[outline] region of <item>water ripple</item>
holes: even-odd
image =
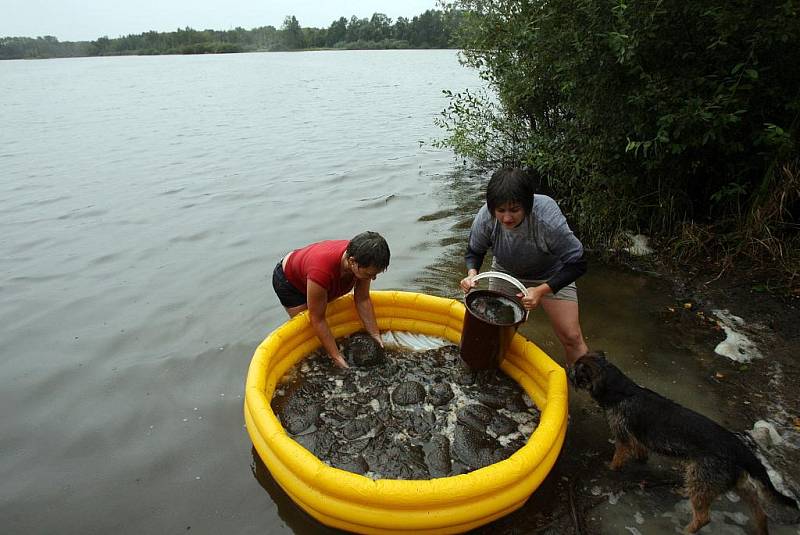
[[[440,89],[460,90],[480,84],[474,74],[458,66],[455,51],[397,53],[273,54],[92,58],[0,63],[5,103],[0,137],[4,174],[0,190],[4,234],[0,242],[0,311],[4,356],[0,363],[0,415],[5,427],[0,439],[0,517],[15,519],[11,531],[46,533],[77,525],[94,532],[157,533],[174,530],[176,517],[212,533],[282,524],[274,508],[264,507],[260,488],[250,475],[250,444],[241,423],[243,381],[254,346],[287,317],[268,284],[272,266],[288,250],[321,239],[350,237],[368,228],[382,233],[390,243],[394,264],[374,282],[374,288],[404,288],[437,254],[419,248],[429,229],[419,218],[440,209],[430,181],[452,169],[451,155],[419,147],[417,140],[438,135],[431,119],[443,106]],[[259,496],[243,507],[241,496]],[[219,519],[205,512],[221,510]]]

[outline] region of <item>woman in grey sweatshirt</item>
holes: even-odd
[[[465,256],[467,275],[460,283],[465,292],[476,285],[474,278],[478,273],[488,250],[492,250],[492,271],[504,272],[520,280],[527,287],[527,297],[519,292],[524,308],[531,310],[541,306],[549,318],[555,333],[564,347],[567,365],[571,365],[589,350],[583,338],[579,321],[579,310],[575,280],[586,272],[587,265],[582,244],[574,235],[556,202],[548,196],[535,194],[532,179],[520,168],[503,168],[493,173],[487,188],[486,203],[478,212],[473,223]],[[504,283],[498,279],[491,279],[490,288],[497,288]]]

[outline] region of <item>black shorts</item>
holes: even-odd
[[[281,303],[286,308],[291,308],[306,304],[307,300],[306,296],[291,284],[287,278],[282,267],[282,261],[279,261],[273,271],[272,282],[273,288]]]

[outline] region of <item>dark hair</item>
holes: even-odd
[[[353,258],[360,267],[376,267],[381,273],[388,267],[390,259],[390,251],[387,242],[380,234],[371,231],[367,231],[359,234],[350,240],[346,252],[347,256]]]
[[[531,214],[535,189],[532,178],[529,173],[519,168],[505,167],[494,172],[488,184],[486,192],[486,200],[490,215],[494,217],[496,208],[507,203],[518,203],[523,209],[526,216]]]

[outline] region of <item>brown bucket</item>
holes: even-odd
[[[527,314],[519,298],[494,290],[472,289],[465,297],[466,311],[461,335],[460,356],[472,370],[483,370],[497,367],[502,360],[518,328],[527,318]],[[525,293],[525,287],[515,279],[503,273],[493,272],[484,272],[473,280],[494,276],[512,282]]]

